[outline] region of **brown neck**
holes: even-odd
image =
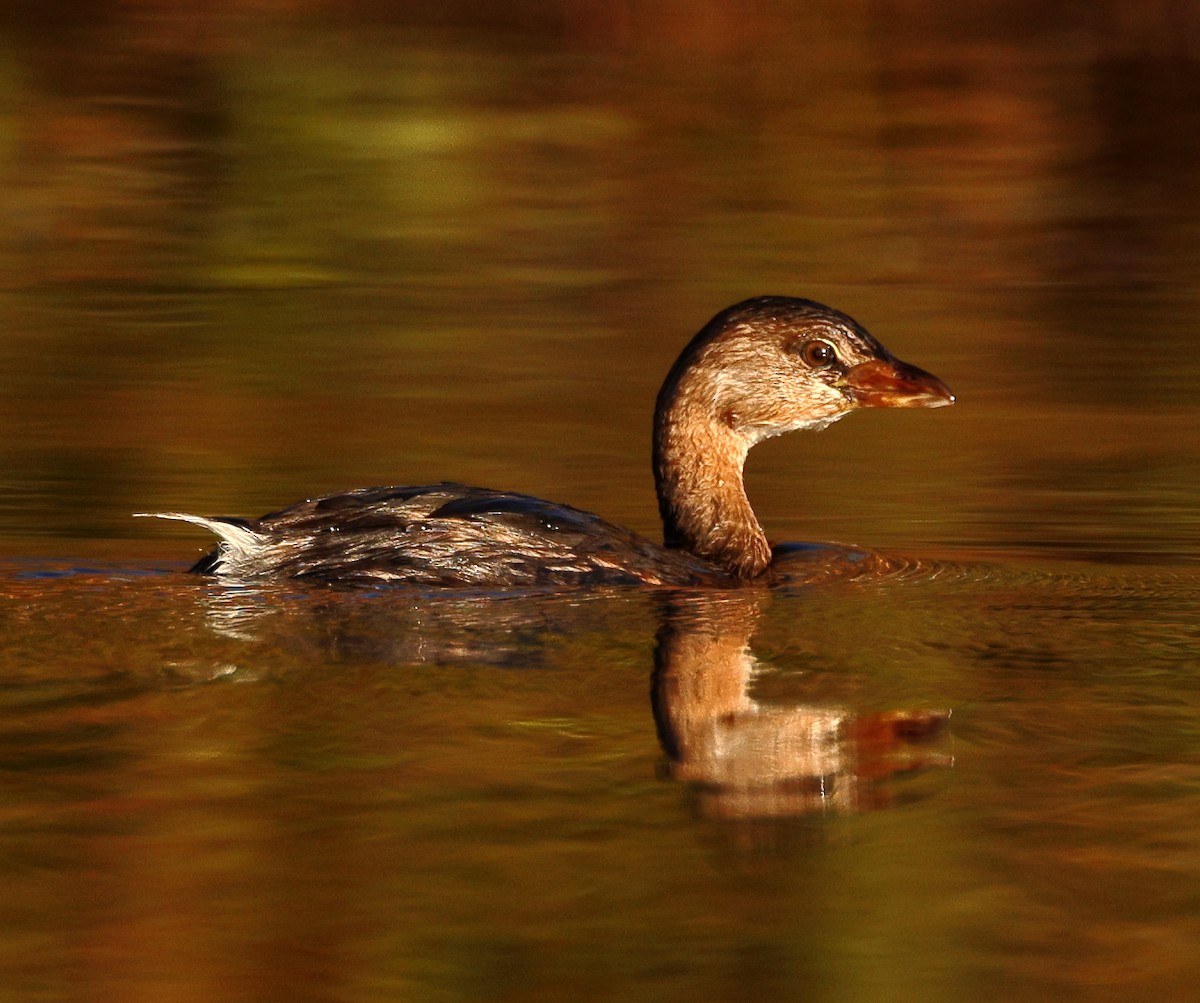
[[[771,562],[771,548],[754,514],[744,489],[742,472],[749,444],[728,426],[707,420],[688,420],[688,409],[679,402],[663,407],[661,400],[654,431],[654,468],[666,547],[683,549],[715,563],[735,577],[748,580],[761,574]]]

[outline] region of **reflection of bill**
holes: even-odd
[[[655,719],[674,777],[699,786],[707,813],[731,818],[794,815],[827,808],[856,810],[873,807],[888,799],[877,783],[896,773],[952,764],[952,756],[929,749],[926,743],[943,729],[949,710],[892,711],[861,716],[844,707],[762,705],[748,693],[757,663],[748,646],[766,596],[760,592],[738,591],[673,599],[659,633],[653,691]]]

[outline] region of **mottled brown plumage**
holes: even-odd
[[[742,472],[748,450],[760,440],[795,429],[824,427],[857,407],[937,407],[954,401],[939,379],[897,360],[848,316],[808,300],[759,296],[719,313],[686,347],[663,384],[655,410],[653,459],[665,547],[586,512],[523,495],[447,483],[422,486],[365,488],[308,500],[255,520],[159,513],[162,517],[190,521],[216,532],[222,542],[191,570],[237,580],[290,576],[334,581],[468,587],[619,584],[726,585],[767,577],[772,551],[744,492]]]

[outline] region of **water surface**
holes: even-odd
[[[225,4],[218,12],[76,3],[0,15],[0,158],[6,185],[0,252],[0,980],[14,1000],[778,999],[885,1000],[1192,998],[1197,978],[1200,523],[1200,369],[1193,346],[1200,315],[1200,62],[1194,18],[1168,4],[1076,11],[1013,2],[950,10],[627,5],[395,10],[368,3]],[[457,479],[551,497],[655,535],[647,426],[659,380],[690,335],[729,302],[762,292],[807,295],[851,312],[899,355],[942,376],[960,397],[952,410],[856,414],[820,435],[784,437],[755,449],[747,474],[752,499],[772,539],[856,544],[892,555],[894,571],[741,594],[655,590],[457,595],[296,587],[227,588],[181,574],[208,543],[192,528],[129,518],[146,509],[254,515],[311,494],[358,485]]]

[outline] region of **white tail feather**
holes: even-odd
[[[262,536],[245,526],[215,518],[175,512],[142,512],[134,513],[134,517],[147,517],[183,521],[203,527],[218,536],[225,549],[224,558],[234,563],[259,551],[263,544]]]

